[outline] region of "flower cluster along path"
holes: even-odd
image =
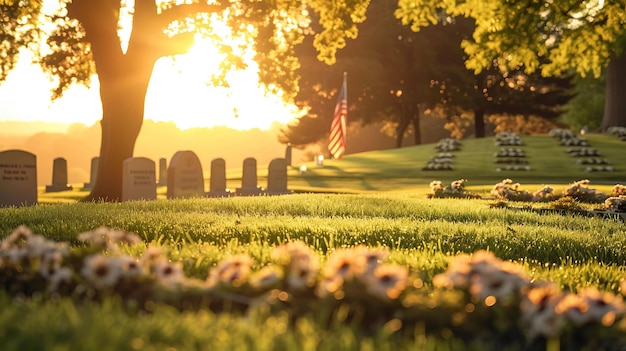
[[[218,313],[243,312],[263,306],[274,312],[288,312],[295,319],[305,316],[332,315],[340,310],[364,333],[372,333],[390,323],[397,326],[396,330],[415,330],[419,325],[428,332],[437,333],[446,330],[461,338],[492,338],[502,345],[525,345],[524,349],[544,349],[547,342],[558,339],[564,347],[573,346],[594,349],[621,350],[626,347],[626,309],[621,295],[589,288],[576,293],[562,290],[554,282],[532,280],[519,265],[498,258],[488,250],[453,257],[444,271],[434,276],[433,281],[425,281],[423,275],[402,265],[386,262],[389,253],[388,249],[359,246],[335,249],[323,262],[313,249],[299,240],[273,247],[271,252],[272,262],[258,270],[253,270],[253,259],[246,254],[238,254],[224,259],[211,268],[204,279],[185,276],[182,263],[170,262],[164,249],[146,246],[134,233],[103,228],[79,234],[78,238],[84,245],[70,249],[69,244],[52,241],[21,226],[0,242],[0,278],[6,293],[23,298],[35,294],[47,296],[65,296],[93,301],[108,296],[118,296],[122,301],[138,306],[153,306],[160,303],[187,310],[208,308]],[[121,245],[139,245],[145,248],[140,258],[126,255],[120,251]],[[621,292],[626,291],[626,280],[622,280]]]
[[[560,193],[555,192],[553,187],[545,185],[533,192],[522,188],[521,183],[514,183],[512,179],[507,178],[494,185],[490,193],[498,202],[491,207],[509,207],[506,203],[507,201],[524,202],[542,202],[548,205],[548,209],[539,209],[540,212],[547,210],[555,210],[561,213],[580,213],[592,216],[601,216],[611,218],[617,214],[621,220],[626,220],[626,186],[618,183],[613,187],[610,194],[606,194],[589,187],[590,181],[586,179],[573,182]],[[479,199],[484,198],[479,194],[465,190],[467,179],[459,179],[446,186],[439,180],[433,180],[430,184],[430,192],[425,195],[429,198],[472,198]],[[581,207],[580,203],[596,204],[597,207],[592,210],[586,210]]]

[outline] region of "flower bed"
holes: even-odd
[[[471,255],[459,255],[451,259],[446,269],[428,282],[420,272],[402,265],[385,262],[389,252],[385,249],[361,246],[336,249],[323,262],[307,244],[297,241],[274,247],[271,253],[272,263],[255,272],[252,258],[245,253],[225,258],[210,269],[206,279],[186,277],[180,263],[170,262],[161,248],[147,247],[140,257],[121,254],[120,245],[144,245],[135,234],[103,228],[78,235],[84,245],[70,248],[68,244],[55,242],[33,233],[25,227],[19,227],[0,243],[0,278],[5,291],[22,299],[32,295],[63,295],[82,300],[97,301],[105,296],[117,296],[121,301],[149,312],[157,302],[188,310],[208,308],[216,312],[247,311],[260,308],[276,313],[289,313],[295,321],[301,316],[321,314],[342,315],[342,321],[360,329],[364,335],[393,325],[393,331],[420,329],[430,333],[446,334],[469,340],[486,340],[505,349],[512,347],[529,350],[541,350],[556,342],[566,349],[576,348],[620,350],[626,347],[626,312],[622,296],[589,287],[578,292],[562,291],[555,282],[534,280],[518,265],[495,257],[491,252],[478,251]],[[622,282],[622,291],[626,291],[626,282]]]

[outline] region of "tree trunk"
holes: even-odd
[[[420,145],[422,144],[421,131],[421,127],[420,123],[421,117],[421,109],[418,107],[415,112],[414,118],[412,119],[414,131],[414,139],[415,145]]]
[[[100,94],[102,102],[103,116],[101,121],[102,133],[100,152],[100,158],[96,183],[86,201],[119,201],[122,196],[122,168],[124,160],[133,156],[134,147],[141,128],[144,116],[144,103],[148,85],[154,63],[148,64],[145,60],[139,61],[130,56],[125,56],[115,74],[99,74],[100,84]]]
[[[396,142],[395,147],[397,148],[401,148],[404,136],[405,133],[409,125],[409,120],[408,120],[405,115],[400,121],[396,129]]]
[[[400,113],[399,118],[399,122],[396,128],[396,139],[395,148],[401,148],[405,133],[410,123],[410,108],[403,103],[399,101],[399,109]]]
[[[475,109],[474,112],[474,121],[475,137],[478,138],[484,138],[485,136],[485,111],[482,109]]]
[[[613,55],[607,69],[606,73],[605,106],[603,119],[599,129],[604,132],[610,127],[617,126],[622,127],[626,127],[626,53],[622,53],[620,57]]]

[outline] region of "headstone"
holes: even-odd
[[[177,151],[171,159],[167,174],[167,199],[180,198],[184,198],[200,196],[204,196],[204,181],[202,167],[197,155],[191,151]]]
[[[67,184],[68,180],[67,171],[67,162],[64,158],[60,157],[53,160],[52,185],[47,185],[44,192],[56,192],[72,190],[74,188]]]
[[[241,188],[236,188],[236,195],[243,196],[250,196],[259,195],[263,194],[263,190],[257,186],[257,163],[256,159],[252,158],[246,158],[243,162],[242,180],[242,184]]]
[[[288,180],[287,173],[287,163],[285,159],[277,158],[271,161],[268,168],[268,180],[266,192],[269,195],[276,195],[289,194],[292,192],[287,189],[287,184]]]
[[[122,201],[143,200],[156,200],[156,179],[155,162],[150,159],[143,157],[131,157],[123,161],[123,176],[122,180],[123,184],[122,189]]]
[[[33,205],[37,203],[37,187],[36,156],[26,151],[18,150],[7,150],[0,153],[0,207],[7,206],[18,206]]]
[[[285,158],[287,166],[291,166],[292,164],[292,148],[291,144],[288,144],[286,148],[285,154]]]
[[[89,189],[93,188],[97,179],[98,168],[99,164],[99,157],[93,157],[91,160],[90,176],[90,180],[89,183],[84,183],[83,189]]]
[[[166,186],[167,184],[167,160],[164,158],[160,158],[159,161],[159,177],[158,186]]]
[[[225,160],[222,158],[217,158],[212,160],[211,164],[210,185],[210,190],[207,194],[208,197],[227,197],[232,195],[231,191],[226,188],[226,173]]]

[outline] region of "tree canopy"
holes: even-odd
[[[565,0],[543,1],[526,0],[520,1],[490,0],[399,0],[396,16],[415,31],[438,22],[442,13],[454,16],[465,16],[475,19],[476,27],[471,38],[461,43],[468,57],[466,65],[477,73],[492,66],[494,57],[497,64],[504,72],[522,65],[528,73],[540,70],[543,75],[560,75],[574,71],[583,76],[590,74],[600,76],[603,68],[607,68],[607,77],[605,111],[601,128],[605,129],[611,126],[626,126],[626,57],[623,52],[626,47],[626,14],[624,1],[583,1]]]
[[[415,144],[421,143],[420,122],[424,110],[436,110],[452,118],[466,112],[475,113],[475,136],[480,137],[485,135],[485,119],[488,115],[497,114],[533,116],[554,119],[561,113],[560,107],[571,97],[567,92],[570,78],[544,78],[539,73],[526,74],[521,66],[509,71],[503,72],[495,65],[476,74],[465,67],[465,56],[460,46],[462,41],[471,37],[474,30],[474,20],[462,17],[448,17],[416,33],[405,26],[394,16],[395,3],[374,0],[368,8],[367,21],[359,26],[359,37],[351,41],[337,55],[336,64],[330,67],[316,61],[311,46],[306,45],[295,51],[303,65],[298,71],[301,77],[300,89],[296,101],[309,109],[309,114],[285,128],[279,140],[296,146],[315,142],[325,137],[330,123],[334,101],[333,97],[339,87],[338,78],[344,70],[350,75],[350,122],[366,124],[379,122],[394,125],[397,147],[401,146],[405,132],[412,126],[415,134]]]

